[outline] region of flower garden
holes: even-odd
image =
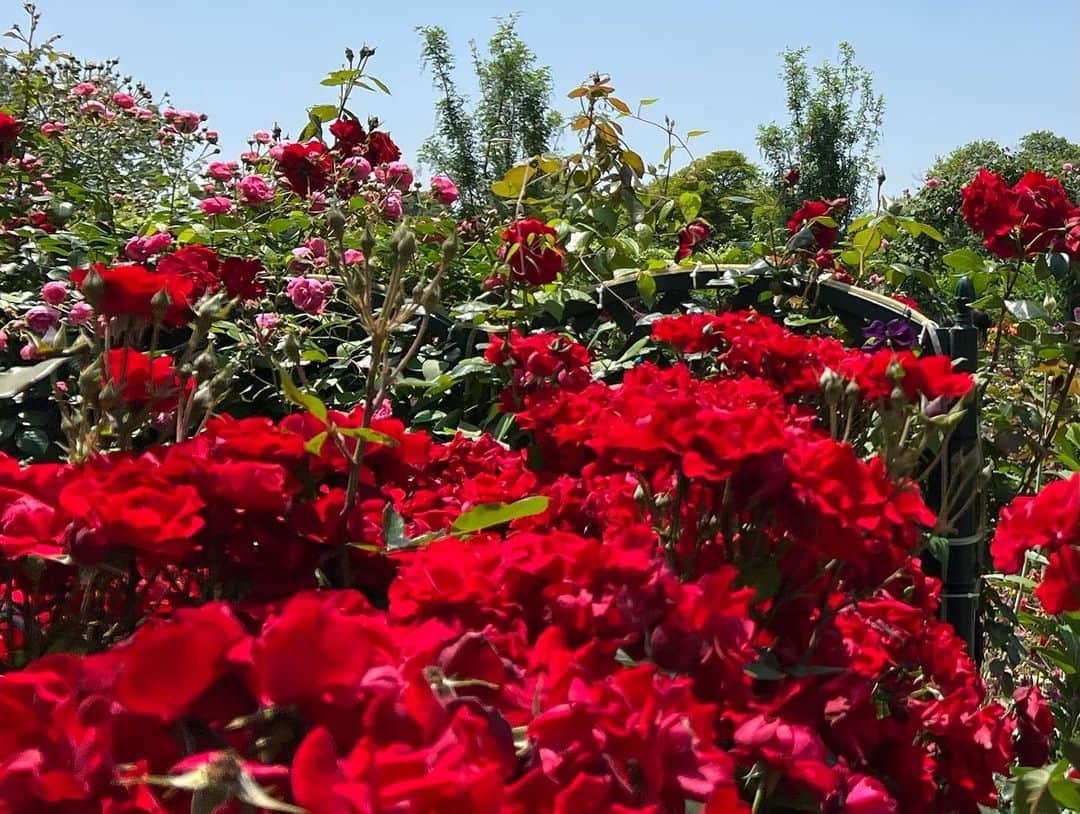
[[[773,210],[759,203],[765,228],[753,244],[719,250],[693,196],[667,197],[645,182],[656,173],[625,141],[622,120],[638,117],[603,76],[573,89],[575,151],[526,157],[495,184],[493,205],[467,214],[452,176],[420,177],[379,123],[352,111],[379,100],[366,49],[326,77],[340,103],[313,107],[303,132],[256,131],[242,156],[220,158],[205,116],[169,105],[107,64],[83,63],[33,39],[35,16],[8,57],[9,94],[0,101],[0,813],[228,812],[558,814],[1025,812],[1080,810],[1080,548],[1079,321],[1041,291],[1067,298],[1080,265],[1080,212],[1068,164],[1058,177],[1031,169],[1015,181],[982,167],[950,204],[983,249],[944,246],[942,231],[881,195],[867,207],[842,198],[804,200],[777,215],[783,196],[800,196],[798,167],[777,179]],[[969,569],[976,630],[956,629],[943,592],[962,562]],[[935,328],[974,337],[975,355],[954,359],[933,344]],[[824,294],[892,309],[893,319],[830,307]]]

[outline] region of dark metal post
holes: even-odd
[[[963,484],[958,493],[951,496],[951,505],[955,507],[949,538],[948,561],[943,578],[942,615],[968,644],[971,655],[979,662],[982,656],[981,628],[979,620],[981,570],[983,562],[985,501],[978,472],[982,465],[979,431],[979,395],[977,391],[971,394],[962,419],[952,434],[944,460],[946,464],[944,487],[948,487],[950,481]],[[979,331],[972,323],[971,304],[973,297],[971,282],[965,277],[958,283],[956,302],[958,314],[955,326],[939,329],[939,337],[958,370],[974,373],[977,367],[979,346]]]

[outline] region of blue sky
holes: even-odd
[[[681,130],[709,130],[691,144],[697,156],[721,148],[738,148],[757,160],[756,125],[785,116],[779,53],[785,46],[811,46],[811,62],[835,56],[837,42],[848,39],[886,97],[885,130],[879,152],[892,194],[915,184],[935,157],[975,138],[992,138],[1009,145],[1033,129],[1049,129],[1080,142],[1080,2],[1076,0],[941,0],[804,2],[739,0],[597,3],[557,0],[534,4],[513,0],[374,2],[367,0],[179,0],[174,4],[118,0],[38,0],[47,32],[64,34],[61,46],[85,58],[119,57],[122,68],[158,91],[170,90],[178,106],[207,112],[229,156],[243,148],[248,133],[278,121],[294,134],[305,120],[305,106],[332,99],[318,81],[340,63],[343,46],[375,45],[378,50],[370,69],[389,85],[394,95],[360,99],[353,109],[379,115],[409,159],[432,129],[434,92],[419,65],[417,24],[442,24],[466,65],[469,39],[485,41],[494,29],[494,17],[521,10],[520,32],[542,61],[553,68],[558,108],[573,110],[564,93],[596,69],[611,74],[619,95],[631,103],[648,96],[661,99],[648,110],[657,117],[672,116]],[[647,160],[658,160],[665,146],[662,134],[641,130],[630,139]],[[17,0],[0,0],[0,24],[20,18]]]

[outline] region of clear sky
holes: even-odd
[[[574,109],[565,92],[596,70],[611,74],[619,95],[632,104],[643,97],[660,97],[650,113],[674,117],[680,130],[709,130],[692,142],[696,154],[736,147],[757,161],[756,125],[785,117],[779,53],[785,47],[811,46],[811,63],[835,56],[838,41],[850,40],[886,98],[884,137],[879,149],[891,193],[915,184],[935,157],[975,138],[991,138],[1008,145],[1034,129],[1048,129],[1080,142],[1080,0],[927,0],[802,2],[750,0],[622,2],[487,0],[376,2],[369,0],[174,0],[37,0],[48,33],[63,33],[62,47],[88,59],[118,56],[124,69],[157,91],[170,90],[178,106],[207,112],[229,157],[243,148],[248,133],[278,121],[295,135],[305,120],[305,106],[334,99],[318,80],[341,63],[343,47],[370,44],[379,49],[369,68],[389,85],[394,95],[357,100],[353,110],[379,115],[409,160],[432,129],[434,92],[420,65],[417,25],[436,24],[445,27],[465,67],[469,39],[485,41],[494,29],[494,17],[521,10],[520,33],[544,64],[552,66],[559,110]],[[646,160],[659,160],[664,147],[662,134],[642,131],[631,139]],[[0,24],[20,18],[19,0],[0,0]],[[462,72],[463,88],[470,89],[468,72]]]

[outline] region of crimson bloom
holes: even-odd
[[[815,219],[830,216],[835,208],[841,208],[847,205],[846,199],[837,199],[833,201],[804,201],[801,207],[794,212],[788,223],[789,233],[793,235],[806,228],[810,229],[820,250],[829,250],[835,242],[837,235],[837,231],[835,227],[816,222]]]
[[[499,250],[499,258],[507,260],[514,279],[537,286],[553,282],[565,266],[563,249],[557,245],[557,233],[554,228],[534,218],[516,220],[503,231],[502,238],[505,243]]]
[[[151,358],[149,354],[126,348],[112,348],[105,356],[105,373],[103,383],[113,382],[119,387],[122,400],[132,407],[149,405],[153,410],[164,411],[175,409],[181,389],[191,390],[193,381],[181,382],[172,357],[164,353]]]
[[[74,269],[70,277],[98,312],[106,316],[133,316],[149,320],[154,317],[154,297],[160,292],[165,291],[166,303],[163,322],[170,327],[182,326],[191,315],[190,304],[195,298],[196,285],[194,280],[186,275],[155,273],[140,265],[122,264],[109,267],[95,263],[92,269]]]
[[[278,165],[294,192],[298,195],[306,197],[313,192],[325,189],[328,183],[328,178],[333,166],[333,160],[322,143],[314,139],[304,143],[293,142],[283,146],[278,161]]]
[[[388,134],[381,131],[373,130],[368,136],[363,156],[372,166],[393,162],[401,159],[401,151]]]
[[[5,161],[12,156],[12,148],[19,135],[21,130],[21,126],[17,119],[6,113],[0,111],[0,161]]]
[[[690,256],[698,244],[707,239],[712,231],[704,221],[695,220],[682,229],[679,234],[679,246],[675,255],[675,261],[680,262]]]

